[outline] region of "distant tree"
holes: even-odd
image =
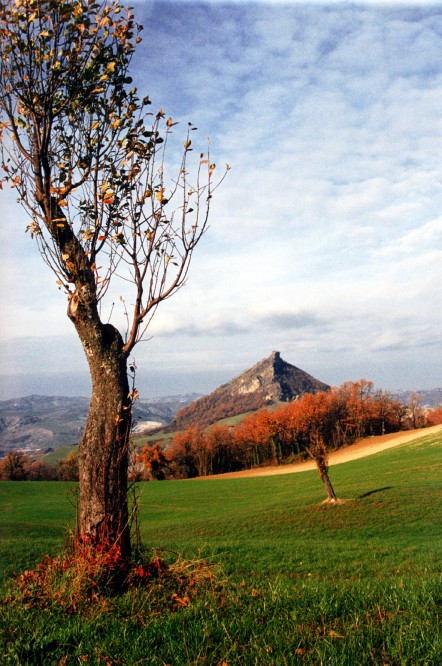
[[[15,451],[10,451],[0,462],[0,479],[15,481],[21,481],[26,479],[26,456]]]
[[[429,411],[427,415],[427,425],[432,426],[442,424],[442,405],[440,405],[435,408]]]
[[[170,470],[170,459],[158,442],[154,444],[146,444],[137,455],[137,463],[141,464],[144,469],[144,474],[141,472],[141,479],[148,480],[164,480],[168,477]]]
[[[178,476],[186,478],[193,478],[207,473],[209,456],[205,444],[203,432],[201,428],[190,428],[188,430],[176,433],[168,452],[177,470]]]
[[[132,403],[138,393],[128,382],[128,359],[137,342],[141,340],[159,304],[173,295],[185,283],[193,253],[207,227],[215,166],[208,155],[199,157],[193,177],[188,173],[193,127],[188,125],[183,151],[174,175],[169,175],[165,152],[174,122],[161,111],[148,114],[149,97],[139,98],[128,72],[140,30],[130,9],[124,8],[118,0],[111,2],[87,0],[0,0],[0,101],[3,180],[15,189],[19,201],[31,217],[27,229],[68,298],[67,313],[81,341],[88,362],[92,383],[92,394],[86,427],[79,446],[79,479],[80,483],[79,536],[87,544],[120,548],[123,558],[131,555],[127,495],[128,450]],[[110,315],[117,316],[117,303],[122,308],[120,328],[109,322]],[[113,282],[117,290],[105,306],[103,299]],[[122,286],[133,289],[126,300],[122,295]]]
[[[205,438],[210,455],[210,465],[212,474],[219,474],[234,471],[242,468],[242,464],[240,452],[236,444],[233,436],[232,429],[225,425],[217,425],[213,426],[205,431]]]
[[[29,464],[29,465],[26,469],[26,479],[32,481],[48,481],[59,480],[59,471],[57,466],[45,463],[40,460],[36,460]]]
[[[69,481],[79,481],[79,474],[78,459],[77,452],[74,450],[69,453],[66,458],[60,461],[58,465],[58,476],[60,480]]]
[[[412,393],[407,403],[407,416],[410,428],[415,429],[423,427],[425,424],[425,410],[421,406],[421,396],[417,393]]]

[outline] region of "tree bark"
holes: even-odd
[[[316,462],[318,469],[320,477],[324,484],[327,492],[327,502],[336,502],[337,498],[329,477],[328,473],[328,469],[327,465],[323,461],[316,459]]]
[[[87,422],[79,447],[79,482],[80,491],[79,514],[79,537],[83,542],[101,546],[106,549],[116,546],[120,547],[122,559],[130,558],[130,530],[127,497],[127,478],[129,439],[131,423],[131,399],[127,373],[127,356],[123,351],[123,340],[118,330],[109,324],[102,324],[94,304],[90,307],[75,294],[70,299],[68,315],[73,322],[80,338],[88,361],[92,382],[92,391]]]

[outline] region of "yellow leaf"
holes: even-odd
[[[329,632],[329,636],[332,638],[337,638],[341,639],[346,638],[342,635],[341,635],[335,631],[334,630],[330,630]]]
[[[167,127],[171,127],[173,125],[173,121],[172,118],[168,118],[167,122],[166,123]]]
[[[66,200],[62,199],[63,200],[58,201],[58,206],[61,207],[66,207],[68,205]]]
[[[121,124],[122,123],[122,119],[118,118],[111,123],[110,122],[110,126],[113,130],[114,129],[118,128]]]
[[[110,63],[109,63],[106,68],[106,71],[111,72],[111,73],[115,71],[116,66],[116,62],[114,61]]]
[[[184,146],[185,150],[188,150],[191,145],[191,140],[189,139],[185,141]]]

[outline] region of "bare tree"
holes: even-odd
[[[337,497],[329,477],[328,470],[328,463],[329,455],[327,447],[322,436],[313,430],[310,435],[310,443],[305,449],[310,457],[313,459],[317,467],[319,475],[326,488],[327,494],[327,503],[333,503],[337,502]]]
[[[27,229],[68,298],[67,312],[83,345],[93,383],[88,420],[79,447],[80,508],[80,538],[92,544],[119,544],[123,557],[130,555],[130,536],[127,497],[128,449],[132,403],[138,393],[128,383],[128,359],[135,345],[142,339],[158,305],[185,284],[192,255],[207,226],[215,166],[208,155],[199,155],[192,177],[188,171],[194,127],[189,123],[175,176],[169,177],[166,150],[175,121],[165,118],[162,110],[149,114],[150,98],[140,99],[128,72],[141,29],[130,10],[123,7],[118,0],[109,2],[86,0],[18,0],[0,3],[0,101],[3,180],[16,190],[19,200],[31,218]],[[127,328],[110,324],[102,299],[119,278],[132,288],[131,296],[122,302]]]

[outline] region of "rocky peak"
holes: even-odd
[[[225,417],[232,416],[251,410],[255,410],[269,404],[280,402],[287,402],[305,393],[314,393],[329,389],[328,385],[316,379],[304,371],[288,363],[281,358],[279,351],[273,351],[270,356],[260,361],[250,368],[217,389],[213,393],[198,400],[179,412],[170,429],[183,429],[195,424],[202,425],[207,425]]]

